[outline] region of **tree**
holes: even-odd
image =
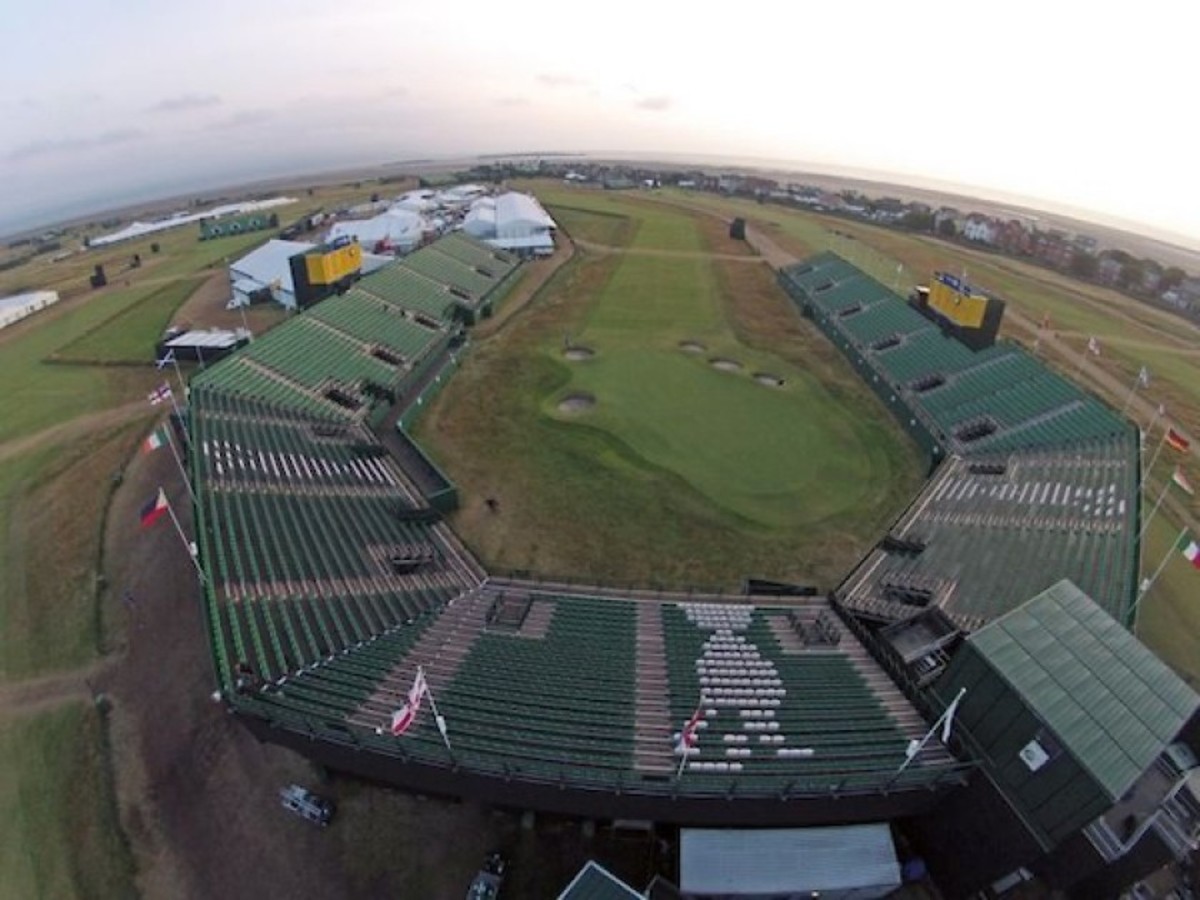
[[[956,236],[958,232],[954,219],[946,217],[940,220],[937,224],[937,233],[943,237],[952,238]]]
[[[1142,261],[1132,258],[1123,265],[1118,277],[1117,283],[1119,287],[1123,289],[1140,288],[1144,279],[1145,271]]]
[[[1186,273],[1180,267],[1172,266],[1166,269],[1159,281],[1158,290],[1164,292],[1179,285],[1186,278]]]
[[[932,213],[915,210],[910,210],[903,215],[899,221],[900,226],[905,229],[915,231],[928,232],[933,230],[934,217]]]
[[[1076,250],[1073,254],[1069,267],[1069,271],[1077,277],[1084,279],[1091,279],[1095,278],[1098,268],[1098,261],[1096,257],[1082,251]]]

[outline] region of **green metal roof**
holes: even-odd
[[[1069,580],[1063,580],[1009,613],[982,628],[968,639],[987,663],[1019,693],[1029,708],[1052,730],[1063,746],[1114,800],[1119,799],[1174,738],[1200,704],[1200,697],[1138,640]]]
[[[643,900],[644,895],[632,889],[594,861],[589,861],[580,871],[559,896],[557,900]]]

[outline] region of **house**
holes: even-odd
[[[1116,286],[1121,276],[1124,265],[1121,260],[1111,255],[1101,255],[1096,269],[1096,279],[1103,285],[1111,287]]]
[[[987,245],[992,245],[996,242],[997,230],[997,223],[990,218],[976,213],[971,213],[962,225],[962,235],[966,240]]]

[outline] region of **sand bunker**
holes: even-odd
[[[590,359],[596,354],[592,348],[584,346],[570,346],[562,352],[565,359],[572,361],[581,361]]]
[[[777,376],[770,373],[762,372],[757,372],[752,376],[756,382],[765,386],[778,388],[783,386],[784,380]]]
[[[691,340],[686,340],[679,343],[679,348],[685,352],[696,354],[703,353],[707,349],[705,345],[697,341]]]
[[[718,370],[734,372],[742,370],[742,364],[736,360],[725,358],[714,358],[709,361],[712,366]]]
[[[558,405],[559,412],[570,414],[580,413],[588,410],[595,406],[596,402],[596,398],[591,393],[572,393],[563,398]]]

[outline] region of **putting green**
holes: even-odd
[[[876,447],[877,430],[862,419],[861,410],[846,408],[812,375],[771,354],[753,351],[739,343],[727,326],[710,260],[628,254],[590,305],[583,330],[564,339],[595,350],[593,358],[565,363],[570,375],[566,385],[541,398],[542,414],[579,428],[601,429],[620,442],[649,469],[670,470],[727,513],[760,526],[784,527],[825,521],[870,504],[882,478],[891,478],[891,467]],[[659,216],[652,228],[640,227],[631,246],[649,250],[664,244],[668,216]],[[597,405],[582,413],[560,411],[559,402],[572,392],[593,394]],[[692,220],[671,215],[676,246],[691,244]],[[783,387],[768,387],[753,380],[755,372],[766,372],[784,379]],[[705,345],[705,353],[685,354],[678,344],[693,339]],[[738,361],[742,368],[726,372],[711,365],[716,358]],[[544,347],[545,352],[561,362],[563,344]]]
[[[737,372],[718,371],[704,357],[635,344],[617,348],[598,341],[598,357],[576,365],[567,389],[547,399],[545,413],[580,426],[604,429],[652,467],[671,470],[724,510],[763,526],[784,526],[819,522],[869,502],[880,471],[857,422],[819,384],[780,361],[754,353],[754,365]],[[583,391],[596,396],[596,406],[582,415],[557,412],[560,395]],[[750,373],[761,366],[786,379],[782,390],[755,383]]]

